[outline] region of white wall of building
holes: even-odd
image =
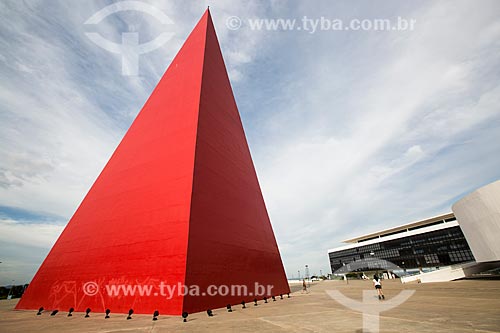
[[[500,181],[496,181],[479,189],[464,197],[453,205],[452,209],[464,234],[477,262],[500,261]]]

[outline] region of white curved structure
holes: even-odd
[[[500,181],[496,181],[476,190],[458,201],[451,207],[465,236],[472,252],[477,262],[491,262],[500,260]]]

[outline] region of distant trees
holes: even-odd
[[[5,286],[0,286],[0,299],[7,299],[10,295],[11,297],[12,298],[19,298],[21,297],[28,286],[28,284],[23,285]]]

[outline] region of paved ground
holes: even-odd
[[[132,320],[125,320],[125,315],[112,314],[110,319],[105,320],[101,314],[92,313],[90,318],[85,319],[79,312],[72,317],[67,317],[63,312],[51,318],[48,313],[36,317],[35,311],[12,311],[17,300],[0,300],[0,332],[164,332],[171,331],[194,332],[349,332],[359,333],[363,331],[362,314],[345,307],[334,300],[327,294],[325,290],[337,290],[346,296],[361,301],[363,290],[371,290],[371,281],[351,281],[347,284],[339,281],[324,281],[311,286],[309,294],[303,294],[299,291],[292,293],[291,298],[254,306],[243,309],[239,306],[234,306],[234,312],[230,313],[221,308],[214,311],[215,316],[210,318],[204,313],[190,315],[188,323],[183,323],[180,317],[160,316],[158,321],[152,322],[151,316],[134,315]],[[500,332],[500,281],[490,281],[467,280],[447,283],[401,285],[398,281],[384,281],[385,301],[379,302],[371,293],[369,301],[373,303],[369,308],[377,309],[390,303],[390,299],[404,290],[415,290],[414,294],[400,306],[381,313],[380,320],[380,332],[451,332],[455,333],[468,332]]]

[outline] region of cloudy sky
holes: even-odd
[[[287,1],[163,1],[147,2],[170,18],[171,24],[163,24],[145,12],[127,11],[111,15],[96,25],[84,24],[92,15],[113,1],[0,1],[0,273],[0,284],[28,283],[193,27],[209,4],[287,274],[294,277],[308,264],[312,273],[330,272],[327,251],[347,238],[450,211],[450,205],[466,193],[500,178],[500,5],[499,1],[377,1]],[[167,31],[173,36],[160,48],[140,56],[138,76],[122,76],[120,56],[97,46],[85,35],[93,31],[119,44],[123,32],[137,32],[142,44]],[[399,18],[415,20],[414,29],[381,31],[306,29],[301,25],[303,19],[339,21],[386,19],[396,23]],[[294,29],[256,29],[255,21],[265,19],[297,20]]]

